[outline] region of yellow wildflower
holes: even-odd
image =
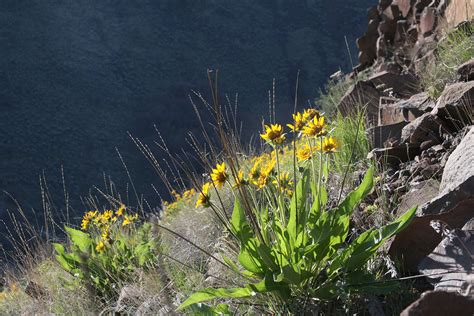
[[[95,218],[97,216],[98,212],[97,211],[91,212],[93,211],[88,211],[84,216],[82,220],[81,227],[82,230],[87,230],[89,224],[91,220]]]
[[[313,120],[314,116],[315,117],[319,118],[321,116],[320,112],[315,109],[310,108],[303,111],[302,118],[304,122],[307,122]]]
[[[311,147],[307,144],[306,144],[300,148],[296,151],[296,155],[298,159],[300,162],[308,160],[311,158],[312,152],[313,152]]]
[[[123,215],[126,208],[127,207],[123,204],[122,203],[115,213],[117,216],[121,216]]]
[[[291,130],[296,131],[301,131],[303,128],[305,124],[305,121],[302,114],[300,112],[296,112],[298,113],[292,115],[294,123],[292,124],[287,124],[287,125]]]
[[[105,247],[105,243],[101,240],[96,246],[96,251],[100,253],[104,251]]]
[[[102,216],[103,216],[105,220],[110,220],[113,216],[113,211],[111,210],[107,210],[103,212]]]
[[[190,189],[189,189],[183,192],[182,196],[187,199],[191,197],[195,194],[195,190],[196,189],[192,188]]]
[[[196,202],[196,207],[198,207],[201,205],[204,207],[209,207],[210,205],[210,197],[209,193],[210,183],[208,182],[203,185],[200,193]]]
[[[237,175],[236,180],[235,178],[235,183],[234,188],[240,187],[247,184],[249,182],[244,178],[244,174],[242,170],[240,170]]]
[[[338,147],[339,146],[337,141],[334,137],[330,136],[325,138],[322,143],[322,148],[325,153],[329,153],[336,152],[336,151]]]
[[[226,171],[226,166],[224,162],[216,165],[216,168],[212,169],[211,178],[214,184],[215,185],[219,188],[220,188],[224,185],[226,180],[228,179],[228,175]]]
[[[307,136],[322,136],[326,134],[325,127],[324,117],[323,116],[317,117],[319,116],[315,116],[313,120],[309,121],[307,125],[303,128],[303,134]]]
[[[172,189],[171,194],[174,198],[176,202],[177,201],[181,200],[181,196],[180,194],[175,191],[177,190],[173,190]]]
[[[281,192],[290,196],[293,192],[292,188],[293,188],[294,183],[291,179],[288,172],[284,172],[279,176],[278,180],[274,179],[273,184],[274,184],[279,187],[280,191]]]
[[[285,140],[285,136],[283,132],[283,128],[281,125],[277,124],[273,124],[269,125],[265,125],[265,133],[259,135],[265,140],[271,142],[274,144],[282,144]]]
[[[110,236],[110,228],[108,225],[106,226],[102,229],[102,233],[101,236],[102,240],[108,240]]]
[[[138,214],[135,214],[131,215],[126,215],[125,214],[124,219],[122,223],[122,226],[126,226],[131,224],[138,219]]]

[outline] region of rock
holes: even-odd
[[[146,298],[146,294],[145,294],[143,289],[133,285],[125,285],[121,290],[118,299],[116,303],[115,312],[119,313],[128,311],[132,308],[134,309],[138,307]]]
[[[134,314],[135,315],[139,316],[144,315],[142,316],[149,315],[176,315],[173,310],[168,307],[163,305],[160,299],[159,294],[158,296],[154,296],[149,298],[142,303],[136,310]]]
[[[439,144],[439,141],[437,140],[432,139],[425,141],[420,144],[420,149],[423,151],[427,150],[429,148],[433,147],[435,145]]]
[[[453,84],[446,87],[439,98],[435,107],[432,111],[433,114],[436,114],[450,124],[450,126],[456,130],[460,130],[465,126],[471,125],[473,121],[472,114],[474,111],[474,81],[470,81],[468,82],[462,82]]]
[[[377,122],[378,116],[378,108],[379,104],[380,92],[375,88],[374,84],[368,81],[359,81],[349,89],[343,97],[341,101],[337,107],[340,112],[344,115],[348,115],[356,112],[361,109],[365,109],[370,123],[374,124]]]
[[[407,17],[408,14],[411,10],[414,3],[414,1],[412,0],[394,0],[393,3],[397,5],[401,14],[403,17]]]
[[[431,0],[417,0],[414,6],[416,13],[421,13],[424,9],[427,6],[433,1]]]
[[[471,184],[467,183],[463,183],[456,189],[440,195],[419,207],[414,218],[408,227],[398,234],[391,243],[389,252],[392,257],[402,261],[405,271],[409,271],[416,272],[419,262],[430,253],[440,242],[441,238],[430,226],[430,221],[435,220],[440,220],[446,223],[453,228],[460,228],[464,226],[466,222],[472,218],[474,213],[474,197],[470,188]]]
[[[409,97],[419,92],[419,83],[418,79],[414,76],[410,74],[399,74],[393,73],[386,71],[381,71],[369,77],[368,80],[375,84],[376,87],[381,85],[385,88],[390,88],[395,95],[402,97]]]
[[[474,58],[464,63],[458,67],[457,72],[460,78],[460,80],[467,81],[474,80]]]
[[[374,148],[378,148],[385,147],[386,142],[390,140],[392,142],[400,142],[401,132],[402,128],[408,124],[407,122],[400,122],[395,124],[383,125],[377,126],[369,128],[367,131],[368,136],[371,141]]]
[[[429,201],[438,195],[439,187],[439,182],[433,179],[429,179],[415,184],[411,186],[410,191],[405,194],[401,199],[398,207],[397,214],[402,214],[407,210],[415,206],[421,205]]]
[[[462,230],[469,231],[473,231],[474,233],[474,217],[470,219],[462,228]]]
[[[399,146],[384,148],[377,148],[373,150],[369,153],[367,158],[370,159],[374,158],[379,161],[396,166],[403,162],[413,159],[416,155],[420,154],[420,149],[418,145],[410,144],[404,144]]]
[[[430,160],[430,164],[422,169],[421,169],[420,173],[423,177],[424,179],[428,179],[434,177],[439,174],[441,173],[441,168],[440,164],[435,163],[434,165],[432,160],[431,162]]]
[[[431,7],[425,7],[422,13],[421,13],[419,26],[420,28],[420,34],[425,37],[431,35],[436,25],[436,9]]]
[[[423,115],[424,113],[433,109],[435,105],[433,101],[431,101],[427,94],[424,92],[413,95],[413,96],[407,100],[402,100],[395,102],[383,102],[381,101],[387,99],[382,97],[380,100],[379,113],[379,125],[382,125],[398,123],[403,121],[410,122]]]
[[[472,312],[474,309],[474,297],[468,297],[455,293],[440,291],[429,291],[424,293],[423,293],[421,297],[402,311],[401,316],[423,316],[427,315],[434,316],[445,316],[449,315],[464,316],[472,316]]]
[[[431,225],[440,230],[438,233],[442,232],[444,238],[438,246],[425,258],[421,262],[418,267],[420,272],[425,275],[429,282],[433,284],[435,290],[441,290],[451,292],[465,293],[469,294],[469,289],[474,286],[474,257],[470,255],[474,253],[474,231],[472,233],[458,229],[451,230],[448,226],[440,222],[435,222]]]
[[[446,163],[443,173],[442,181],[440,187],[440,192],[445,192],[453,190],[463,183],[470,183],[472,186],[466,189],[471,191],[474,197],[474,127],[473,125],[464,137],[461,142],[451,154]]]
[[[404,143],[416,144],[420,144],[424,141],[429,140],[434,140],[439,141],[440,136],[440,132],[441,123],[436,116],[430,113],[425,113],[404,127],[401,134],[401,142]]]

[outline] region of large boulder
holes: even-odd
[[[388,102],[380,103],[379,114],[379,124],[382,125],[393,124],[401,122],[409,122],[414,120],[424,114],[424,113],[433,109],[435,105],[433,101],[428,97],[427,93],[423,92],[423,93],[416,94],[408,99],[395,102]]]
[[[423,293],[421,297],[402,311],[401,316],[445,316],[449,315],[464,316],[472,316],[472,312],[474,309],[474,297],[467,297],[457,293],[438,291],[429,291],[424,293]]]
[[[427,203],[419,207],[416,213],[416,216],[408,227],[396,236],[390,246],[390,254],[402,260],[406,270],[415,272],[420,261],[425,257],[432,252],[435,247],[439,244],[442,238],[430,226],[430,222],[434,220],[443,222],[447,224],[452,228],[462,228],[474,215],[474,182],[473,167],[464,163],[464,161],[470,161],[474,155],[473,136],[472,138],[473,129],[471,129],[463,139],[456,150],[452,153],[445,165],[446,177],[446,181],[443,176],[439,195]],[[454,184],[448,183],[447,179]]]
[[[420,144],[425,141],[430,140],[440,140],[440,128],[442,127],[441,123],[436,116],[430,113],[425,113],[404,127],[401,133],[401,142],[403,143]]]
[[[401,163],[414,159],[418,155],[420,154],[420,149],[419,145],[407,144],[400,145],[395,145],[390,147],[384,148],[376,148],[368,154],[367,159],[375,159],[379,162],[389,164],[396,167]]]
[[[440,189],[441,192],[447,192],[455,189],[463,183],[468,183],[472,185],[468,190],[470,189],[474,196],[474,127],[471,127],[460,143],[451,154],[448,159],[445,167],[443,173]]]
[[[378,113],[380,93],[370,81],[359,81],[348,90],[341,100],[337,107],[340,112],[344,115],[349,115],[357,112],[363,109],[366,111],[369,122],[373,124],[377,123],[378,117]]]
[[[418,79],[414,76],[410,74],[399,74],[391,72],[385,71],[377,72],[367,79],[372,82],[377,86],[381,86],[385,89],[390,89],[396,96],[403,97],[409,97],[419,92],[419,83]]]
[[[467,82],[460,82],[447,86],[438,100],[436,105],[432,112],[442,118],[449,123],[451,127],[457,130],[461,129],[465,126],[471,125],[473,123],[474,103],[474,81]]]
[[[452,229],[441,222],[433,222],[432,225],[438,233],[442,234],[444,238],[433,251],[425,258],[421,262],[418,267],[420,272],[433,284],[435,290],[439,290],[464,293],[474,286],[474,257],[470,254],[474,254],[474,231],[470,231],[457,229]]]
[[[401,132],[404,126],[405,126],[409,123],[403,121],[393,124],[381,125],[372,127],[366,130],[373,148],[378,148],[385,147],[389,145],[387,142],[391,142],[393,144],[400,143]]]
[[[457,72],[460,78],[460,80],[467,81],[474,80],[474,58],[472,58],[472,59],[464,63],[458,67]]]

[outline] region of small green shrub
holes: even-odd
[[[455,82],[457,78],[457,70],[458,66],[474,57],[474,24],[467,23],[462,27],[449,31],[444,38],[439,41],[435,51],[435,61],[425,64],[423,68],[419,73],[422,85],[428,92],[431,98],[436,99],[439,97],[447,84]]]
[[[349,242],[348,238],[351,216],[355,208],[373,188],[373,168],[369,169],[360,186],[347,195],[345,199],[335,207],[330,207],[329,200],[334,204],[338,199],[328,196],[327,183],[340,144],[335,138],[328,135],[326,121],[317,111],[305,111],[306,115],[294,114],[294,124],[288,126],[294,131],[294,147],[293,170],[284,173],[279,167],[286,136],[281,125],[273,124],[265,127],[265,132],[260,136],[275,149],[270,154],[257,157],[247,177],[241,172],[232,171],[231,175],[223,162],[211,171],[211,181],[204,186],[198,198],[198,204],[211,209],[219,214],[237,244],[238,252],[237,261],[222,254],[221,264],[232,270],[238,280],[246,280],[242,285],[217,288],[208,288],[197,291],[181,304],[180,310],[189,307],[195,309],[198,303],[214,299],[222,299],[232,302],[250,299],[249,304],[260,304],[277,313],[304,313],[307,300],[324,304],[354,293],[383,293],[393,290],[397,282],[376,282],[376,278],[367,268],[367,263],[383,243],[408,225],[414,214],[416,208],[410,210],[393,222],[382,227],[369,229]],[[226,185],[234,189],[235,199],[232,217],[227,219],[214,203],[208,190],[210,184],[219,189]],[[229,164],[235,166],[230,157]]]
[[[147,270],[155,265],[157,258],[157,245],[152,234],[152,223],[145,223],[140,225],[136,222],[137,214],[127,214],[123,205],[117,211],[107,210],[102,213],[94,212],[87,212],[82,223],[83,232],[69,227],[65,227],[70,243],[70,251],[66,251],[64,245],[57,243],[53,244],[57,254],[56,259],[64,269],[75,277],[83,281],[89,286],[93,288],[98,296],[105,299],[115,298],[122,284],[133,280],[136,276],[136,272],[140,270]]]

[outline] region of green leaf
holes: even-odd
[[[244,211],[243,207],[242,207],[238,198],[235,198],[234,207],[231,220],[231,228],[239,240],[242,246],[244,246],[248,243],[252,236],[252,231],[247,221]]]
[[[249,297],[256,294],[253,290],[249,288],[232,288],[228,289],[222,288],[215,289],[211,288],[207,288],[194,293],[187,299],[178,307],[177,311],[180,311],[189,306],[198,303],[218,298],[242,298]]]
[[[355,190],[350,193],[338,207],[337,216],[340,217],[345,217],[342,221],[344,224],[343,230],[340,236],[340,242],[343,242],[346,238],[348,233],[349,225],[349,221],[344,219],[349,219],[356,205],[369,193],[370,193],[373,187],[373,166],[367,171],[361,184]]]
[[[253,273],[260,274],[264,272],[263,268],[264,268],[263,264],[260,259],[255,255],[257,255],[255,251],[253,251],[253,255],[245,248],[241,248],[241,250],[238,256],[238,259],[241,265],[247,270]]]
[[[291,245],[294,246],[298,233],[301,229],[306,217],[304,213],[306,203],[309,179],[309,169],[306,169],[303,173],[302,177],[297,184],[296,191],[291,200],[289,216],[289,220],[287,225],[287,229],[289,236]]]
[[[378,229],[372,229],[367,231],[362,234],[355,240],[351,244],[343,253],[340,257],[344,260],[345,258],[344,267],[349,270],[355,270],[363,266],[368,259],[372,256],[383,243],[409,225],[415,214],[417,207],[414,207],[406,212],[396,220]]]
[[[83,232],[66,226],[65,229],[68,234],[71,241],[81,252],[89,253],[91,249],[92,243],[91,239],[89,235],[89,234]]]

